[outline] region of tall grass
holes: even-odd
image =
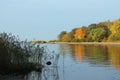
[[[22,73],[33,70],[34,69],[35,71],[36,67],[35,67],[36,65],[38,69],[38,67],[40,68],[42,61],[43,54],[45,53],[45,49],[44,47],[40,47],[39,45],[30,44],[32,43],[27,41],[28,40],[24,41],[20,41],[19,37],[17,36],[12,35],[11,33],[8,34],[4,32],[2,33],[0,33],[0,74],[12,73],[16,72],[14,73],[18,72]]]

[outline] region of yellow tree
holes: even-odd
[[[120,33],[120,19],[117,20],[116,19],[110,29],[111,32],[114,33]]]
[[[81,40],[85,38],[85,29],[83,28],[77,28],[75,32],[74,36],[76,40]]]
[[[111,35],[109,36],[109,40],[116,41],[120,40],[120,19],[114,21],[112,26],[110,27]]]

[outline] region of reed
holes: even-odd
[[[42,58],[44,53],[46,52],[44,47],[42,47],[39,45],[31,44],[33,43],[26,41],[28,40],[22,41],[21,42],[18,36],[15,36],[10,33],[9,34],[4,32],[2,33],[0,33],[0,74],[16,73],[24,73],[28,72],[32,70],[36,70],[40,71],[42,67]]]

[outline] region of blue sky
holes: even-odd
[[[5,32],[10,33],[10,32],[14,34],[15,35],[19,35],[20,39],[23,40],[27,39],[30,40],[36,39],[37,40],[48,40],[57,39],[57,35],[62,31],[69,31],[74,28],[82,26],[88,26],[89,24],[96,23],[103,21],[110,20],[114,20],[120,18],[120,9],[119,11],[120,5],[120,0],[0,0],[0,32]]]

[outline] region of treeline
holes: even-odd
[[[41,40],[35,40],[31,41],[32,44],[36,44],[47,43],[47,41]]]
[[[84,26],[72,29],[70,32],[62,31],[58,36],[58,41],[63,42],[109,42],[116,41],[120,41],[120,19],[116,19],[118,20],[110,21],[106,21],[95,24],[91,24],[87,26]]]

